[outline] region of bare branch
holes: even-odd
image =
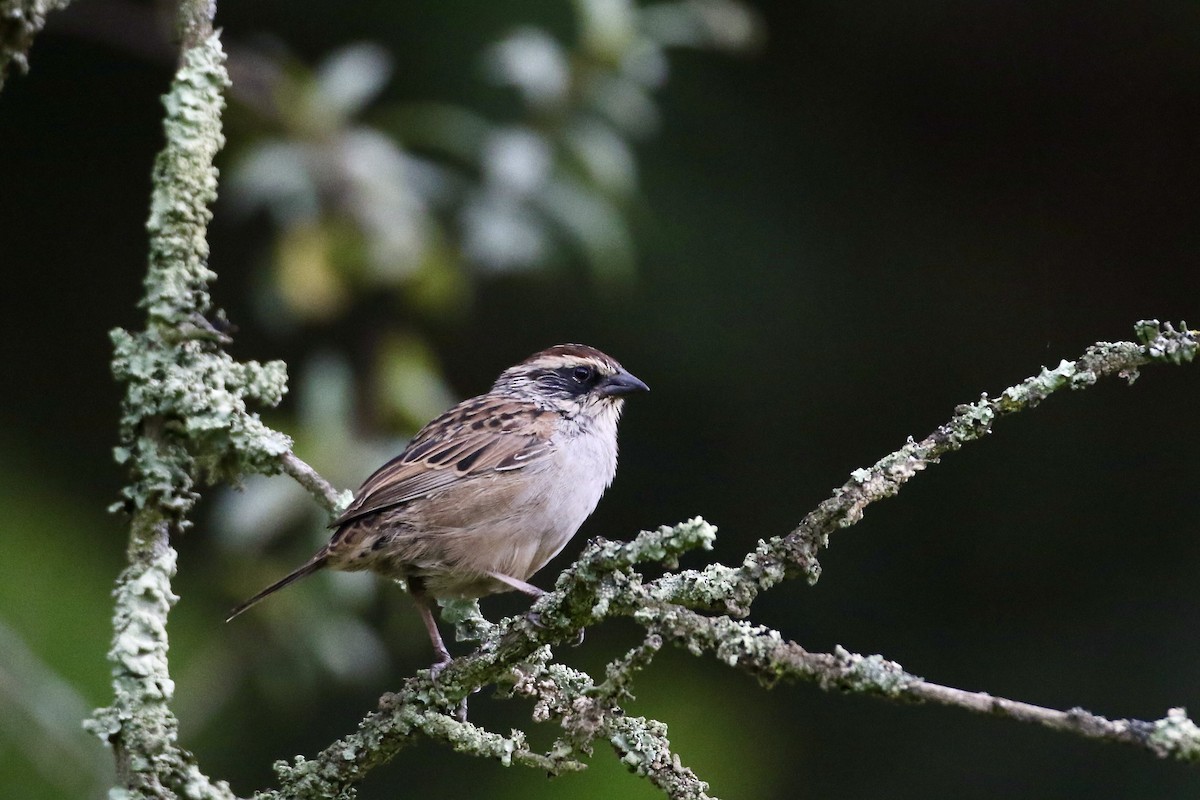
[[[180,0],[176,22],[181,48],[181,66],[184,62],[187,52],[202,46],[213,34],[213,22],[216,10],[215,0]]]

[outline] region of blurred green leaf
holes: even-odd
[[[315,73],[316,84],[330,112],[343,121],[360,113],[383,89],[392,74],[392,64],[390,56],[381,45],[365,42],[346,47],[333,53],[320,64]]]

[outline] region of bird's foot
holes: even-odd
[[[549,626],[544,623],[539,612],[531,610],[525,615],[531,624],[538,628],[545,629]],[[576,631],[574,636],[568,643],[571,647],[576,647],[582,644],[585,638],[585,629],[581,628]]]
[[[438,654],[438,659],[430,667],[429,671],[431,681],[436,684],[441,674],[448,665],[452,662],[452,658],[448,652],[444,650]]]
[[[437,685],[441,674],[447,666],[451,663],[452,659],[448,652],[444,651],[438,654],[439,658],[430,666],[429,671],[430,679],[435,686]],[[462,723],[467,721],[468,704],[467,698],[463,697],[457,704],[451,712],[455,719]]]

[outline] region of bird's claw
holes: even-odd
[[[527,618],[531,624],[540,629],[545,629],[550,626],[543,622],[540,612],[534,611],[527,612]],[[575,633],[574,638],[567,643],[572,647],[576,647],[582,644],[585,638],[585,628],[580,628]]]
[[[436,686],[442,673],[452,660],[447,652],[444,657],[433,663],[429,669],[430,680]],[[452,714],[455,719],[460,722],[466,722],[467,718],[468,706],[467,697],[463,697],[453,709]]]
[[[430,666],[429,671],[431,681],[436,685],[441,674],[448,665],[452,662],[452,657],[447,653],[443,653],[440,658]]]

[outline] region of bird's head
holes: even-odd
[[[619,415],[625,396],[650,390],[646,384],[623,368],[615,359],[592,347],[578,344],[560,344],[537,353],[501,373],[492,391],[523,397],[572,417],[581,414],[586,416]]]

